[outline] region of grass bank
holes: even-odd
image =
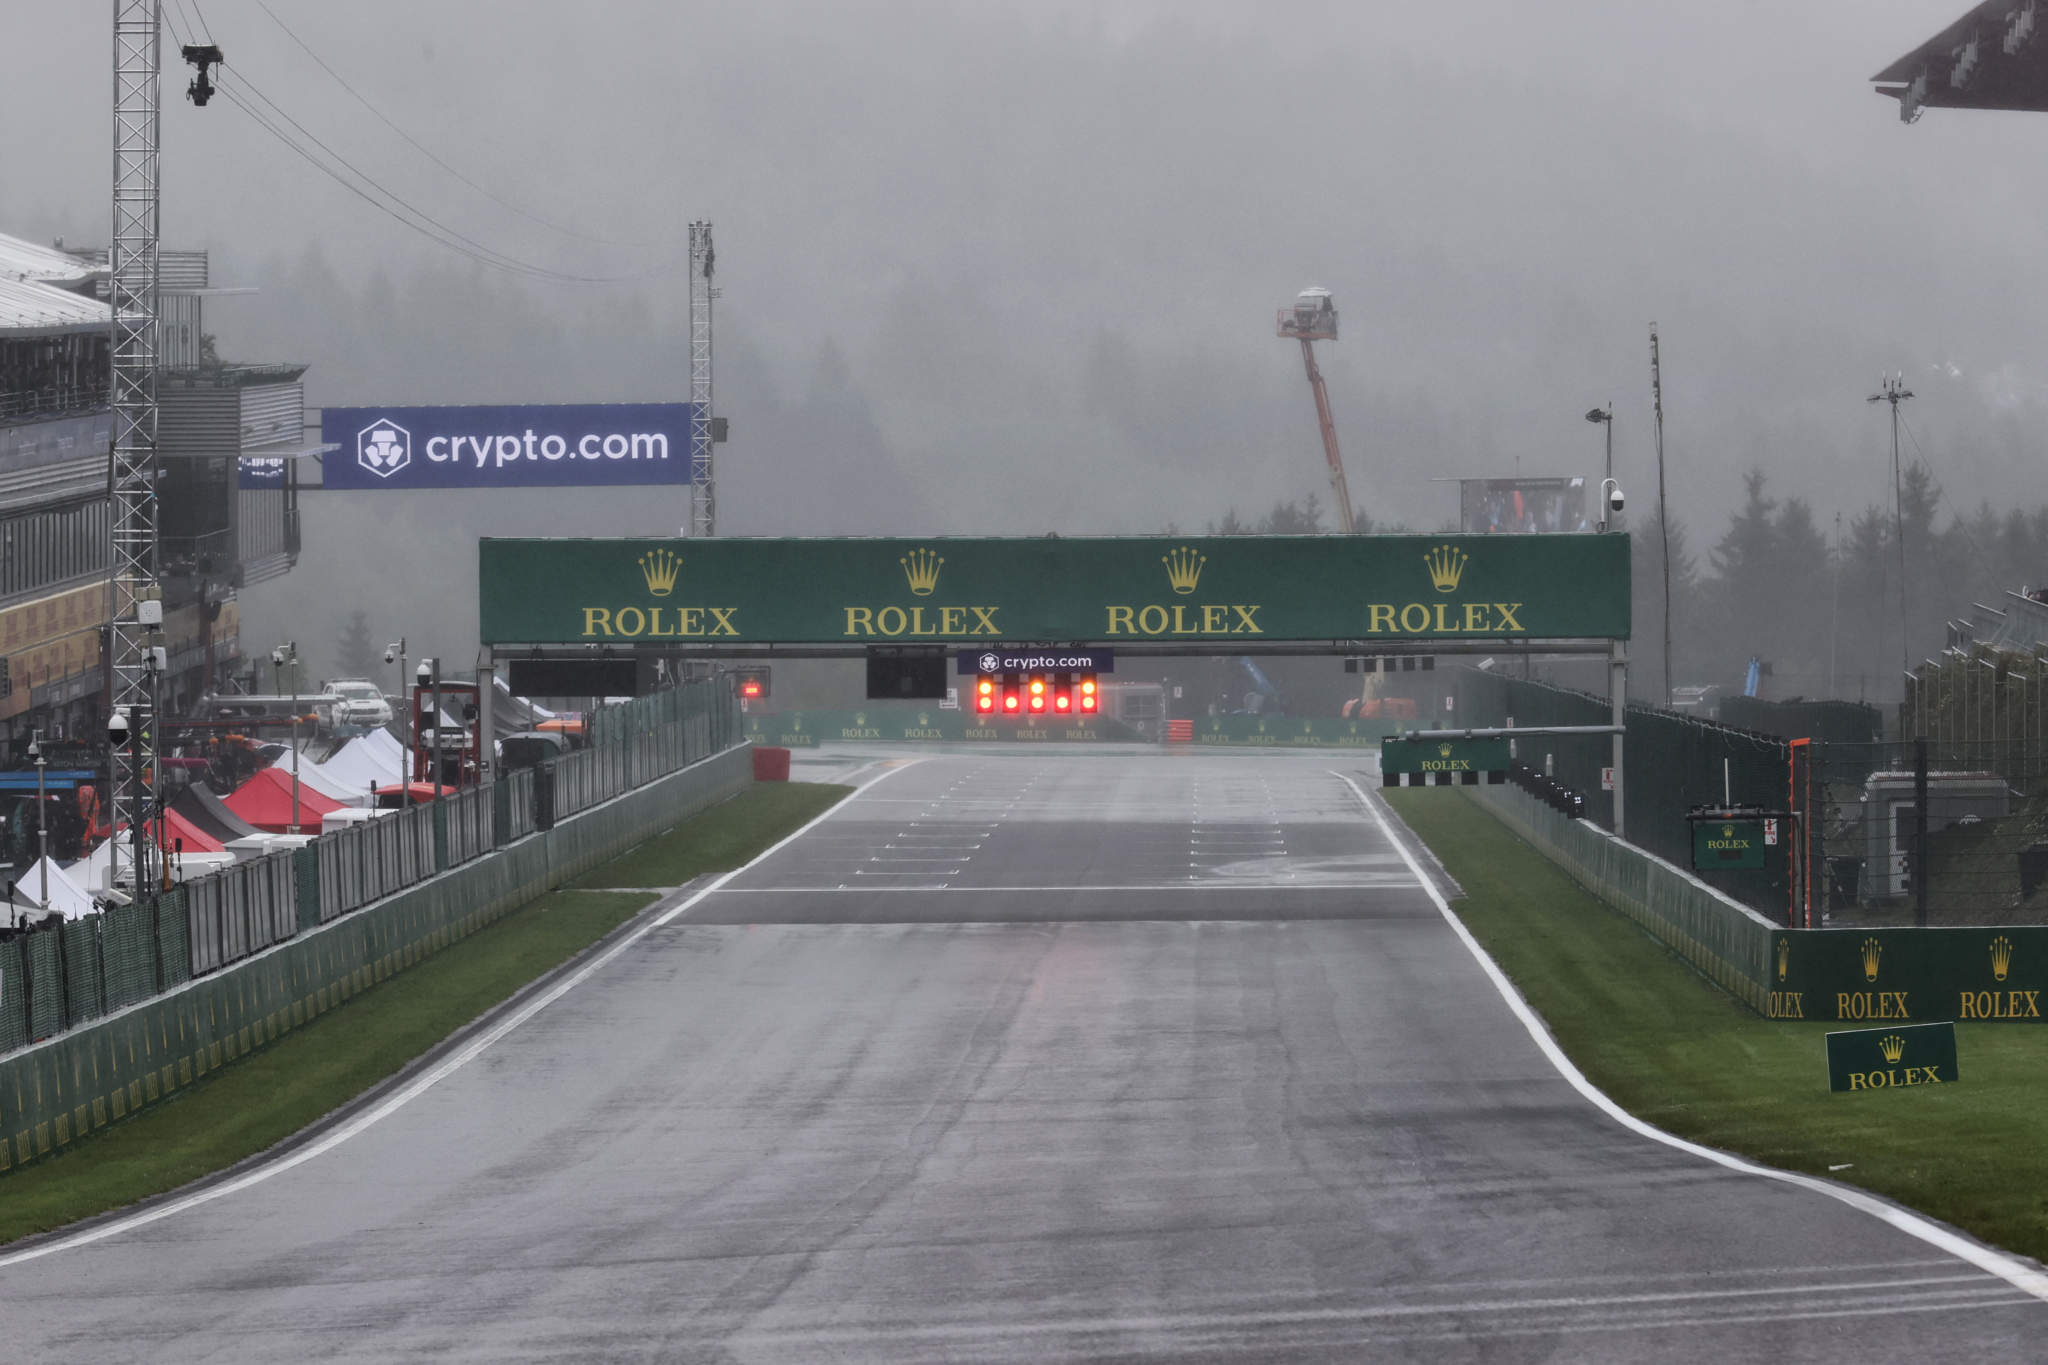
[[[1828,1092],[1822,1037],[1834,1025],[1764,1021],[1692,970],[1687,963],[1599,901],[1456,788],[1387,790],[1388,800],[1467,892],[1452,908],[1550,1026],[1560,1045],[1595,1084],[1636,1115],[1670,1132],[1772,1165],[1853,1182],[2030,1257],[2048,1260],[2048,1030],[2020,1025],[1958,1023],[1959,1084],[1840,1096]]]
[[[414,965],[157,1105],[65,1147],[60,1153],[0,1177],[0,1243],[48,1230],[176,1188],[270,1148],[388,1077],[529,983],[584,951],[653,901],[654,895],[571,889],[549,894]],[[584,880],[598,886],[676,886],[696,875],[741,865],[851,791],[843,786],[777,784],[752,788],[590,873]],[[664,871],[666,880],[638,880],[650,869]]]

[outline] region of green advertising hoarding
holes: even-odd
[[[1775,841],[1775,830],[1767,832],[1765,819],[1754,817],[1716,818],[1693,820],[1693,865],[1696,870],[1762,869],[1766,864],[1767,851]]]
[[[1413,739],[1389,737],[1381,742],[1381,765],[1383,774],[1482,773],[1506,771],[1512,765],[1507,737],[1488,737],[1465,739]]]
[[[1875,1023],[1936,1020],[2042,1023],[2048,999],[2048,928],[2033,926],[1986,926],[1973,928],[1779,930],[1773,943],[1767,1013],[1775,1018]]]
[[[1573,535],[663,540],[483,539],[480,543],[480,631],[484,644],[713,645],[1055,642],[1174,643],[1224,649],[1271,642],[1627,637],[1630,617],[1629,538],[1619,533]]]
[[[1954,1023],[1946,1022],[1826,1033],[1824,1037],[1830,1090],[1839,1093],[1886,1090],[1925,1085],[1953,1083],[1959,1079]]]

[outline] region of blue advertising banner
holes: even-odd
[[[690,482],[690,404],[652,404],[327,408],[322,411],[322,441],[340,446],[322,460],[325,489],[501,488],[547,486],[684,485]]]
[[[1038,647],[1023,649],[996,647],[982,650],[960,650],[956,657],[957,673],[962,676],[1053,671],[1109,673],[1113,671],[1113,649],[1049,649]]]

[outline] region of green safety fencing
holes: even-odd
[[[53,1103],[86,1084],[86,1070],[71,1069],[67,1088],[29,1085],[47,1053],[90,1059],[92,1045],[79,1041],[111,1012],[148,1013],[161,1024],[159,1043],[168,1046],[170,1022],[160,992],[181,993],[197,983],[218,1006],[218,981],[240,977],[238,963],[268,960],[289,949],[290,962],[307,961],[299,946],[341,931],[341,942],[369,931],[358,926],[422,887],[448,884],[480,890],[501,910],[574,876],[751,781],[751,758],[739,744],[738,714],[728,691],[706,681],[601,711],[592,719],[592,744],[566,763],[508,775],[505,781],[324,836],[309,845],[198,877],[150,899],[0,939],[0,1170],[61,1144],[183,1081],[137,1079],[134,1097],[102,1093],[98,1107]],[[566,811],[556,802],[557,769],[566,766],[573,787]],[[540,882],[516,871],[538,856]],[[507,799],[524,804],[501,821],[498,812]],[[604,810],[584,819],[573,814],[601,803]],[[417,936],[399,940],[416,957]],[[325,980],[308,967],[299,976]]]
[[[1402,732],[1398,721],[1376,718],[1303,717],[1283,716],[1232,715],[1200,717],[1193,720],[1191,742],[1197,745],[1228,746],[1376,747],[1382,738]]]
[[[996,719],[957,709],[890,703],[850,709],[804,710],[742,716],[745,737],[754,743],[782,747],[812,747],[831,742],[1134,742],[1141,737],[1127,724],[1103,716],[1051,716]]]
[[[89,1132],[164,1097],[353,997],[359,992],[702,809],[739,792],[752,782],[752,753],[744,746],[727,749],[597,810],[467,863],[214,973],[0,1060],[0,1171],[40,1157]],[[56,969],[59,935],[38,934],[0,946],[0,980],[11,999],[20,973],[19,946],[26,941]],[[159,902],[174,919],[186,889],[181,887]]]
[[[756,743],[784,747],[813,747],[826,742],[1144,742],[1144,736],[1127,724],[1107,716],[1049,716],[998,719],[932,705],[879,704],[859,709],[795,711],[744,716],[745,736]],[[1193,721],[1189,743],[1214,746],[1367,747],[1400,730],[1396,721],[1321,717],[1231,715],[1198,718]]]
[[[1702,973],[1761,1014],[1772,1013],[1770,968],[1775,930],[1768,920],[1680,867],[1617,838],[1587,820],[1570,818],[1516,786],[1471,787],[1469,795],[1567,872],[1576,881],[1686,959]]]

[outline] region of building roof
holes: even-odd
[[[2022,111],[2048,111],[2048,37],[2040,30],[2048,25],[2048,15],[2013,0],[1982,0],[1961,17],[1871,78],[1880,94],[1901,100],[1901,117],[1911,123],[1925,107],[1943,107]]]
[[[108,330],[112,315],[110,304],[44,283],[0,275],[0,335],[25,336]]]
[[[79,285],[103,273],[103,267],[67,252],[0,233],[0,278],[35,281],[59,285]]]

